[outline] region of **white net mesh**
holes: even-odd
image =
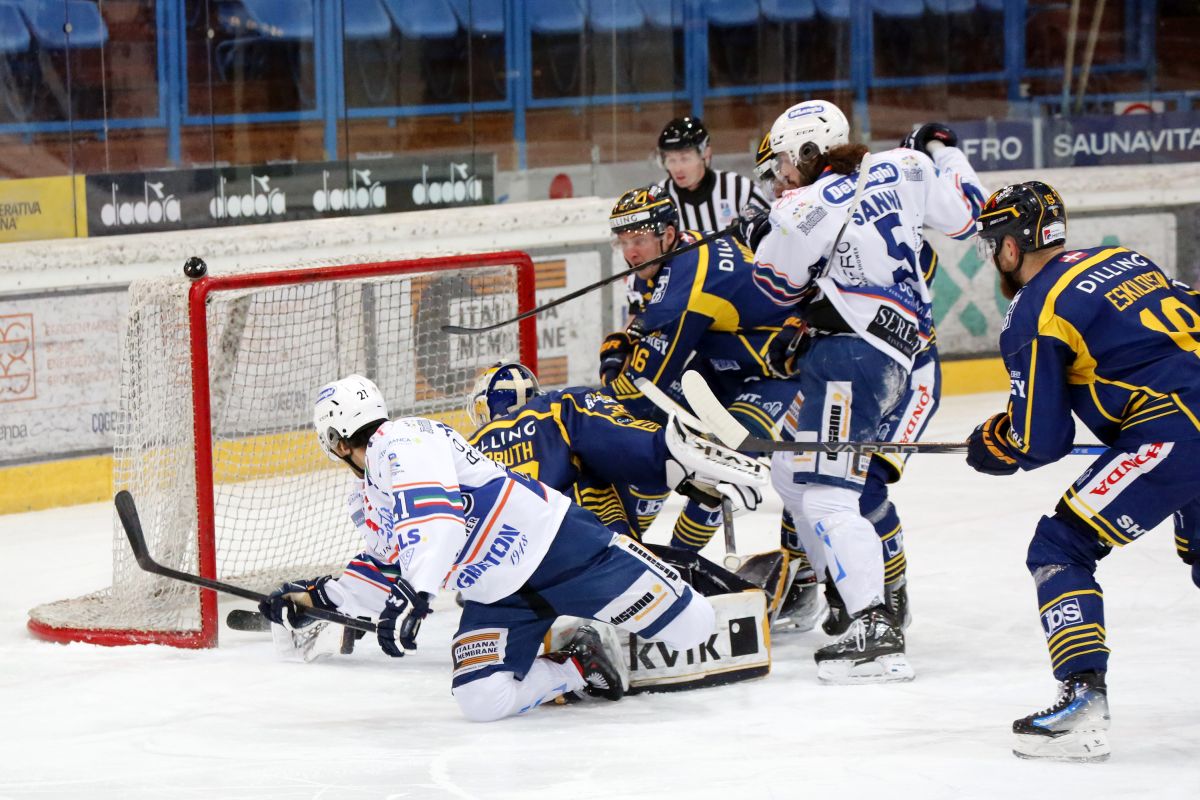
[[[329,573],[358,550],[358,539],[344,509],[349,471],[323,455],[310,426],[315,388],[354,371],[372,378],[382,389],[393,417],[413,414],[436,417],[463,429],[469,425],[462,408],[477,373],[494,361],[520,358],[519,326],[513,325],[479,336],[448,336],[439,329],[445,323],[475,325],[518,314],[517,265],[481,266],[465,256],[462,265],[448,270],[422,271],[419,263],[404,267],[378,267],[368,276],[334,281],[313,276],[299,283],[211,292],[206,307],[210,392],[214,536],[217,578],[262,591],[289,579]],[[200,570],[193,388],[188,316],[188,280],[141,281],[131,286],[129,316],[122,340],[121,418],[114,462],[114,489],[129,489],[137,503],[150,552],[159,563],[194,574]],[[188,632],[201,629],[199,591],[191,585],[150,575],[137,567],[120,526],[114,521],[113,586],[104,591],[35,608],[30,614],[36,623],[58,629]]]

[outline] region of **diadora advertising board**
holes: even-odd
[[[430,157],[372,159],[344,162],[293,163],[161,171],[141,173],[104,173],[86,177],[87,231],[89,236],[99,236],[418,210],[494,203],[494,155],[465,153]]]

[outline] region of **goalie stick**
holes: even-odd
[[[173,569],[154,561],[148,551],[134,499],[128,491],[122,490],[116,494],[114,501],[118,515],[139,567],[145,571],[212,590],[234,595],[257,602],[267,601],[268,596],[242,587]],[[313,607],[296,608],[305,616],[339,624],[349,628],[371,633],[376,631],[375,623],[335,612]]]
[[[625,277],[635,272],[660,263],[700,247],[722,237],[738,231],[739,223],[735,223],[723,229],[710,233],[693,242],[684,245],[640,264],[601,279],[593,283],[505,320],[489,325],[475,327],[452,325],[441,325],[441,332],[461,335],[491,331],[520,321],[577,298],[596,289]]]
[[[931,453],[949,453],[966,454],[967,443],[927,442],[900,443],[880,441],[851,442],[779,441],[754,436],[725,409],[701,375],[689,369],[682,377],[683,393],[696,414],[721,442],[736,450],[750,452],[816,452],[872,454],[877,453],[902,454]],[[1069,455],[1098,455],[1108,449],[1101,445],[1083,445],[1073,447]]]

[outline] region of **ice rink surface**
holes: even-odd
[[[440,597],[422,631],[418,655],[391,661],[366,639],[352,656],[309,664],[279,661],[267,635],[224,632],[218,650],[186,651],[154,646],[119,648],[50,644],[33,639],[24,628],[28,607],[109,585],[110,505],[103,504],[0,517],[0,557],[6,579],[0,609],[0,798],[280,798],[530,798],[923,798],[1200,798],[1200,696],[1194,676],[1200,661],[1200,597],[1164,526],[1102,562],[1098,573],[1106,594],[1113,757],[1105,764],[1083,765],[1020,761],[1009,752],[1011,720],[1051,704],[1056,697],[1024,555],[1034,524],[1089,461],[1079,457],[1009,479],[976,475],[956,456],[917,456],[894,493],[905,527],[913,621],[908,651],[918,677],[911,684],[847,687],[817,685],[811,651],[826,640],[819,632],[776,636],[772,674],[763,679],[714,689],[536,710],[524,717],[483,725],[463,721],[449,692],[449,640],[458,616],[450,596]],[[932,425],[928,440],[961,440],[985,415],[1002,408],[1002,394],[948,398]],[[738,544],[744,554],[776,546],[778,502],[737,522]],[[649,539],[662,542],[670,526],[664,517]],[[717,540],[705,554],[719,560],[723,552]]]

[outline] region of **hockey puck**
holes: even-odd
[[[207,272],[207,266],[203,259],[196,256],[192,256],[187,259],[183,267],[184,275],[194,280],[204,277]]]

